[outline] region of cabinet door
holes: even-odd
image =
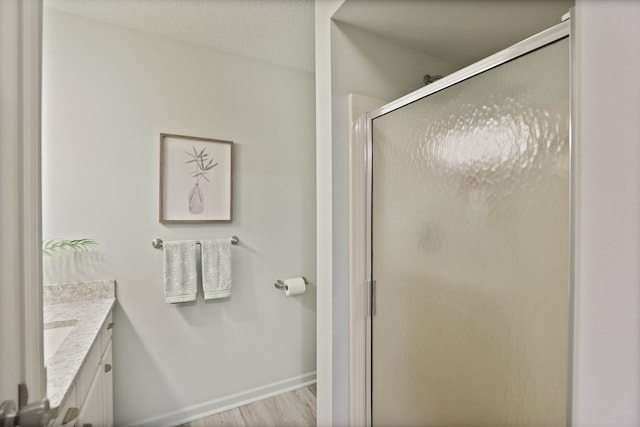
[[[113,377],[112,354],[112,346],[110,340],[103,356],[103,369],[101,370],[103,375],[103,382],[102,389],[103,393],[102,397],[104,417],[104,427],[113,427]]]
[[[77,387],[74,383],[64,403],[60,408],[57,416],[50,424],[51,427],[78,427],[78,408]]]
[[[101,369],[96,372],[91,384],[83,405],[80,411],[79,418],[81,427],[101,427],[103,424],[102,397],[103,373]]]

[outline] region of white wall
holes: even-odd
[[[575,31],[578,102],[576,161],[578,184],[576,199],[577,214],[575,328],[574,387],[574,424],[578,426],[619,427],[640,425],[640,224],[640,61],[640,2],[623,0],[607,1],[578,0],[575,9]]]
[[[272,286],[275,279],[304,275],[315,284],[316,269],[315,204],[314,87],[313,74],[165,38],[126,29],[46,9],[44,28],[43,164],[44,184],[43,217],[44,237],[90,237],[100,242],[96,254],[78,258],[48,263],[47,281],[113,277],[118,281],[118,305],[115,312],[114,369],[116,425],[146,421],[150,425],[178,423],[188,417],[314,379],[316,342],[315,285],[302,297],[287,298]],[[232,224],[161,225],[158,221],[159,136],[161,132],[234,140],[234,218]],[[215,302],[169,305],[163,301],[162,252],[151,247],[151,240],[157,236],[166,240],[228,237],[238,234],[241,244],[233,249],[233,297]]]
[[[317,399],[317,422],[319,427],[332,426],[333,386],[333,315],[332,310],[333,298],[332,275],[332,165],[331,96],[331,17],[345,0],[325,0],[315,2],[314,7],[315,30],[316,102],[316,171],[317,229],[317,266],[318,290],[317,313],[317,366],[318,376]]]

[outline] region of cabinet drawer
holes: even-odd
[[[94,377],[100,365],[101,359],[101,342],[99,337],[98,337],[91,348],[85,360],[85,363],[80,372],[78,384],[78,402],[80,406],[82,406],[86,397]]]
[[[107,317],[102,327],[101,334],[101,354],[104,354],[111,339],[114,325],[113,320],[113,312],[111,311]]]

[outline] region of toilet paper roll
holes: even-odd
[[[303,278],[299,277],[300,278],[284,279],[285,291],[285,295],[288,296],[298,295],[304,293],[306,290],[306,286],[305,282]]]

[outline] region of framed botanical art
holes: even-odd
[[[229,141],[161,133],[160,138],[160,206],[159,219],[161,223],[205,223],[224,222],[228,223],[232,221],[232,152],[233,142]]]

